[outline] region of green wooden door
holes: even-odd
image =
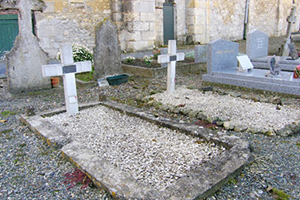
[[[174,38],[174,11],[173,4],[171,3],[164,3],[163,6],[163,34],[164,44],[168,44],[168,40],[173,40]]]
[[[16,15],[0,15],[0,57],[6,51],[10,51],[14,44],[15,39],[18,34],[19,31],[18,26],[18,16]]]

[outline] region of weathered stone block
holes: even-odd
[[[142,40],[155,40],[156,36],[156,31],[148,31],[146,32],[142,32],[141,35]]]

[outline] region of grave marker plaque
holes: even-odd
[[[247,70],[252,69],[254,68],[248,56],[246,55],[241,55],[243,56],[238,56],[237,58],[241,67],[242,70]]]

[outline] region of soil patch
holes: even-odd
[[[157,60],[156,59],[151,62],[152,63],[147,63],[142,59],[136,58],[136,59],[129,62],[125,60],[122,61],[123,64],[129,65],[142,67],[147,68],[161,68],[161,64],[157,62]],[[181,63],[194,63],[194,58],[186,57],[185,60],[178,62]]]

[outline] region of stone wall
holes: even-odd
[[[270,0],[264,1],[254,0],[256,1],[251,1],[250,5],[249,26],[249,30],[258,29],[266,33],[270,36],[274,36],[285,35],[287,30],[287,26],[288,24],[286,19],[290,15],[292,4],[292,0]],[[297,31],[299,29],[300,15],[300,5],[299,1],[295,1],[296,11],[296,15],[297,19],[295,24],[293,26],[293,31]]]
[[[68,43],[88,47],[91,51],[95,45],[95,26],[101,22],[105,18],[110,18],[111,15],[110,0],[103,0],[99,1],[89,0],[45,0],[47,8],[43,13],[36,13],[36,20],[37,22],[36,27],[40,45],[49,55],[50,58],[56,58],[60,45],[63,43]]]
[[[219,0],[117,0],[45,0],[47,7],[44,13],[36,13],[36,22],[37,34],[40,40],[40,45],[52,58],[56,57],[60,44],[65,42],[85,46],[92,50],[95,45],[95,26],[105,18],[111,19],[118,27],[121,50],[126,51],[137,51],[150,50],[163,44],[163,3],[168,2],[173,2],[174,7],[175,29],[175,38],[178,44],[194,44],[199,43],[204,44],[220,38],[228,40],[242,40],[246,32],[254,29],[258,29],[266,33],[270,36],[277,36],[286,34],[287,24],[286,18],[290,15],[292,0],[249,0],[249,16],[247,25],[245,27],[245,14],[246,0],[233,0],[229,1]],[[293,31],[299,30],[300,3],[296,3],[297,11],[296,10],[297,22],[293,27]]]

